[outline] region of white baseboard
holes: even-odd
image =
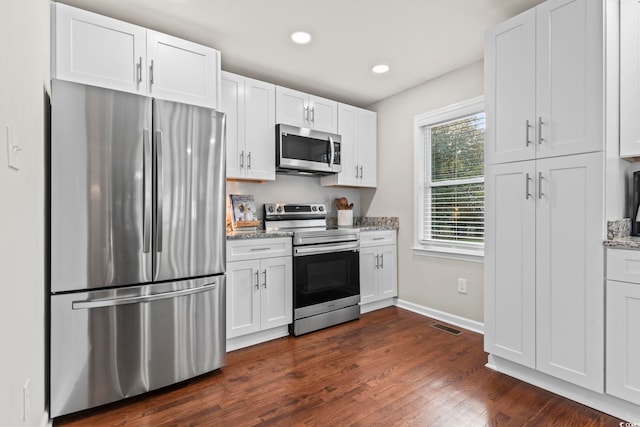
[[[541,388],[597,410],[611,415],[626,421],[632,425],[640,425],[640,406],[631,403],[615,397],[605,394],[594,392],[532,369],[501,358],[494,355],[489,355],[488,361],[486,367]]]
[[[429,317],[445,322],[476,333],[484,334],[484,324],[482,323],[438,310],[426,307],[406,301],[398,299],[395,305],[401,308]]]
[[[41,418],[40,426],[43,427],[52,427],[53,423],[51,422],[53,421],[49,416],[49,415],[48,411],[44,411],[44,412]]]
[[[395,305],[394,302],[395,298],[389,298],[382,300],[373,302],[360,305],[360,310],[361,314],[363,314],[380,309],[391,306]]]
[[[284,337],[289,335],[288,326],[286,325],[255,333],[233,338],[226,339],[226,351],[229,352],[264,342],[279,338]]]

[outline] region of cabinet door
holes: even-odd
[[[369,247],[365,248],[361,248],[359,257],[360,261],[360,292],[361,304],[366,304],[377,300],[377,270],[376,263],[378,252],[376,247]]]
[[[357,118],[358,122],[358,149],[360,168],[360,181],[358,186],[363,187],[371,187],[375,188],[377,184],[377,113],[365,110],[360,110]]]
[[[149,77],[148,94],[157,98],[217,109],[219,105],[219,98],[218,89],[220,81],[220,54],[215,49],[147,29],[147,61]]]
[[[312,95],[309,95],[309,100],[308,104],[309,110],[309,119],[310,127],[316,130],[332,133],[337,133],[338,113],[338,105],[336,101]]]
[[[245,178],[245,112],[245,78],[228,72],[222,72],[221,79],[221,103],[220,110],[226,114],[226,164],[227,178]]]
[[[593,153],[537,161],[538,175],[536,239],[537,369],[546,373],[597,392],[603,392],[604,380],[604,291],[603,287],[604,267],[604,255],[602,242],[604,237],[603,192],[603,153]]]
[[[505,164],[491,165],[486,168],[485,191],[485,351],[535,369],[535,305],[535,184],[533,179],[535,174],[535,160]]]
[[[386,299],[398,296],[397,295],[397,254],[396,245],[391,246],[383,246],[378,249],[380,263],[380,267],[378,271],[378,299]]]
[[[640,81],[638,77],[640,73],[640,5],[637,0],[621,0],[620,9],[620,156],[625,157],[635,157],[640,156]]]
[[[128,92],[146,94],[146,32],[144,28],[59,3],[53,3],[52,8],[55,18],[54,50],[52,54],[52,78],[70,81]]]
[[[612,281],[607,281],[607,366],[606,393],[626,400],[640,406],[640,352],[640,284],[635,284]]]
[[[261,327],[263,330],[291,323],[293,310],[292,295],[293,289],[292,282],[293,278],[291,257],[280,257],[278,258],[270,258],[261,260],[261,284],[262,288],[261,293]]]
[[[260,290],[259,275],[260,261],[236,261],[227,264],[227,308],[226,321],[227,338],[231,338],[259,331],[261,326],[260,311]]]
[[[322,178],[321,183],[331,185],[342,185],[355,186],[359,185],[359,174],[358,151],[359,147],[358,130],[358,108],[344,104],[338,104],[338,132],[341,136],[341,161],[342,171],[338,174],[328,176]]]
[[[285,88],[280,86],[276,86],[276,122],[301,127],[309,127],[308,104],[308,95],[305,93],[291,89]]]
[[[245,132],[247,156],[246,171],[247,178],[259,180],[275,180],[275,85],[252,79],[246,78],[244,83],[245,93]]]
[[[490,164],[531,159],[535,158],[534,130],[535,113],[535,10],[529,10],[508,20],[486,33],[485,46],[485,97],[486,103],[485,160]]]
[[[603,8],[604,2],[584,0],[549,0],[536,7],[537,37],[536,75],[537,147],[537,158],[599,151],[603,149]]]

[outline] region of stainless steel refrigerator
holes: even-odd
[[[50,414],[54,417],[122,399],[178,382],[218,368],[225,363],[225,115],[205,108],[153,99],[137,95],[63,81],[53,80],[51,92],[50,202]]]

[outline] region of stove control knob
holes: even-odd
[[[273,213],[274,211],[274,207],[275,206],[272,205],[268,206],[268,211],[269,213]]]
[[[312,211],[315,211],[313,212],[317,211],[318,208],[316,206],[312,206]]]
[[[320,205],[318,209],[319,209],[320,212],[323,212],[324,210],[324,206],[322,205]]]
[[[284,212],[283,211],[283,207],[282,206],[278,206],[277,208],[277,212],[280,213]]]

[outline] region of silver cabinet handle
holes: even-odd
[[[259,272],[257,269],[255,272],[256,281],[255,286],[256,290],[260,289],[259,288]]]
[[[312,107],[311,110],[311,122],[314,123],[315,121],[315,107]]]
[[[378,269],[379,269],[379,255],[377,254],[375,255],[376,263],[375,268]]]
[[[363,177],[363,167],[361,164],[360,169],[360,179],[364,178]]]
[[[143,192],[144,196],[143,201],[143,253],[149,253],[151,249],[152,196],[152,160],[151,137],[151,129],[143,129]]]
[[[264,277],[264,281],[263,286],[266,290],[267,286],[267,270],[265,270],[267,269],[263,270]]]
[[[529,120],[527,118],[526,123],[526,146],[528,146],[533,143],[532,142],[530,139],[530,128],[532,127]]]
[[[139,59],[138,63],[136,67],[137,75],[137,81],[139,84],[142,80],[142,57],[139,57]]]
[[[264,251],[271,250],[271,248],[269,247],[264,247],[260,248],[252,248],[249,250],[254,251]]]
[[[383,269],[384,267],[384,254],[380,254],[380,268]]]
[[[525,199],[529,199],[532,195],[530,192],[530,181],[532,180],[529,173],[526,173],[526,186]]]
[[[383,240],[386,238],[384,237],[376,237],[371,240],[377,241],[379,240]]]
[[[240,167],[241,169],[244,168],[244,150],[242,150],[240,156]]]
[[[155,84],[154,83],[154,60],[151,60],[150,69],[150,73],[149,80],[151,85]]]
[[[163,166],[162,131],[156,131],[156,227],[156,252],[162,252],[163,240],[163,236],[162,232],[163,226],[163,180]]]
[[[110,307],[128,304],[136,304],[189,295],[199,293],[216,289],[216,281],[204,285],[200,287],[167,292],[151,295],[144,295],[138,296],[98,300],[72,301],[72,310]]]
[[[538,120],[538,127],[537,131],[538,139],[538,144],[540,145],[544,139],[542,136],[542,126],[544,122],[543,123],[542,117],[539,117]]]
[[[308,105],[304,107],[304,121],[307,122],[309,121],[309,109]]]
[[[247,169],[251,169],[251,160],[252,152],[248,152],[247,159]]]
[[[542,197],[544,194],[542,190],[542,182],[544,178],[543,177],[542,172],[539,172],[538,175],[538,199],[542,199]]]
[[[358,173],[358,170],[359,168],[357,164],[355,167],[356,174],[355,175],[356,180],[359,176]]]

